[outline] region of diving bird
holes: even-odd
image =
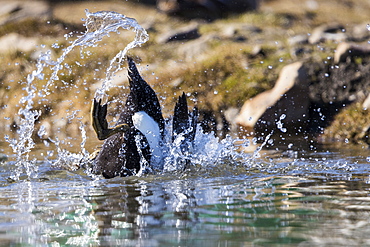
[[[109,128],[106,118],[107,112],[107,104],[101,105],[101,101],[94,100],[92,106],[92,124],[99,140],[105,140],[101,149],[93,159],[92,172],[96,174],[101,174],[106,178],[110,178],[118,176],[129,176],[137,174],[144,167],[150,167],[161,160],[163,143],[165,139],[165,121],[163,117],[159,101],[155,92],[140,75],[133,60],[127,57],[128,63],[128,67],[129,87],[130,91],[124,107],[117,123],[113,128]],[[196,106],[193,111],[189,113],[185,94],[183,94],[176,103],[173,121],[172,141],[178,136],[183,135],[181,142],[181,148],[184,152],[188,150],[188,146],[193,142],[196,130],[197,112]]]

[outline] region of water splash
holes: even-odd
[[[19,138],[18,140],[14,139],[10,139],[8,135],[5,136],[5,140],[9,142],[10,146],[13,150],[16,155],[15,169],[14,173],[11,177],[11,179],[18,180],[23,167],[28,177],[36,176],[37,169],[35,165],[37,159],[29,160],[29,155],[30,151],[34,148],[35,144],[32,136],[35,122],[41,114],[39,111],[33,109],[33,100],[36,95],[36,87],[32,84],[35,79],[42,80],[44,76],[42,72],[47,63],[46,62],[49,58],[49,54],[45,53],[40,56],[36,65],[37,69],[28,75],[26,87],[24,89],[27,94],[20,99],[20,104],[24,105],[25,104],[24,108],[19,108],[18,114],[20,119],[19,124],[19,128],[17,131]]]
[[[287,132],[287,129],[283,127],[282,119],[283,121],[286,117],[286,115],[284,114],[282,114],[276,124],[278,129],[282,132],[284,133]]]
[[[87,17],[85,25],[87,28],[87,33],[91,34],[79,39],[75,42],[83,42],[84,45],[89,44],[93,45],[95,41],[100,41],[103,37],[108,35],[111,32],[117,32],[120,27],[128,30],[133,29],[136,35],[134,40],[127,45],[122,51],[118,52],[115,56],[110,62],[110,64],[106,71],[106,78],[103,82],[101,87],[96,91],[95,96],[96,100],[102,99],[103,103],[105,103],[107,96],[105,92],[111,87],[111,82],[113,75],[122,69],[121,66],[122,61],[127,53],[127,51],[133,48],[141,45],[148,41],[149,37],[145,29],[140,26],[135,19],[127,17],[121,14],[111,11],[102,11],[94,13],[90,13],[87,9],[86,12]]]
[[[93,47],[106,36],[111,32],[118,32],[119,27],[130,31],[132,28],[136,35],[134,40],[130,43],[112,59],[106,73],[106,78],[103,82],[101,88],[97,90],[95,97],[104,101],[107,99],[105,92],[111,87],[111,80],[113,75],[121,69],[120,65],[128,50],[145,43],[149,37],[146,31],[133,19],[112,11],[103,11],[92,13],[86,10],[86,16],[85,25],[87,29],[84,34],[76,39],[71,45],[64,49],[62,54],[55,62],[50,58],[51,50],[41,54],[37,61],[36,68],[27,78],[27,83],[25,88],[26,94],[20,101],[21,107],[18,113],[19,122],[18,139],[11,139],[6,134],[5,138],[9,143],[16,155],[15,172],[12,179],[17,180],[24,169],[28,177],[36,176],[37,168],[35,165],[36,159],[29,160],[30,152],[34,148],[35,144],[32,137],[36,120],[40,117],[41,112],[33,109],[33,101],[37,95],[43,99],[52,93],[48,89],[53,85],[54,81],[59,80],[58,74],[61,69],[69,66],[62,64],[67,55],[77,46],[86,47]],[[43,70],[48,67],[52,70],[52,74],[46,84],[42,86],[41,90],[37,89],[33,82],[36,80],[44,80]],[[61,161],[72,156],[59,149],[58,154],[62,154],[57,162]],[[59,148],[59,140],[53,142]],[[86,155],[86,150],[82,147],[82,153]],[[58,47],[54,43],[53,47]]]
[[[215,136],[213,132],[207,133],[204,132],[200,124],[198,124],[196,134],[193,142],[188,151],[184,152],[181,145],[181,136],[172,142],[171,141],[166,143],[166,156],[164,160],[163,171],[164,173],[169,172],[181,172],[185,169],[191,166],[198,166],[205,168],[214,168],[226,163],[234,165],[232,166],[237,166],[241,164],[247,165],[252,163],[252,160],[248,159],[249,154],[242,152],[240,152],[238,142],[249,146],[249,143],[244,140],[233,138],[230,136],[226,136],[225,138],[221,139]]]

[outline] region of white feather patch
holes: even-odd
[[[146,112],[142,111],[138,112],[136,112],[132,117],[133,123],[135,127],[136,128],[145,135],[149,143],[152,153],[153,156],[161,156],[161,152],[160,147],[159,145],[161,136],[160,137],[160,132],[159,125],[155,122],[153,118],[149,116]]]

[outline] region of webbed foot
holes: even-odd
[[[108,123],[106,119],[107,111],[107,104],[101,105],[101,98],[98,102],[95,98],[92,105],[92,124],[95,131],[99,140],[104,140],[113,135],[114,134],[121,132],[126,132],[130,127],[126,124],[120,124],[112,128],[108,128]]]

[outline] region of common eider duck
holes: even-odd
[[[131,58],[127,58],[128,62],[129,93],[124,107],[117,123],[113,128],[109,128],[106,118],[107,112],[107,104],[101,105],[101,100],[98,102],[95,98],[92,107],[92,124],[99,140],[105,140],[100,151],[93,160],[92,171],[95,174],[100,174],[107,178],[112,178],[118,176],[129,176],[137,174],[143,167],[150,167],[155,163],[160,162],[162,149],[162,146],[165,140],[165,121],[163,117],[159,101],[155,92],[140,75],[134,62]],[[176,104],[174,111],[172,131],[172,141],[174,141],[179,134],[183,136],[180,143],[182,152],[187,152],[195,137],[197,117],[197,110],[195,106],[192,112],[188,111],[187,101],[184,92],[179,98]]]

